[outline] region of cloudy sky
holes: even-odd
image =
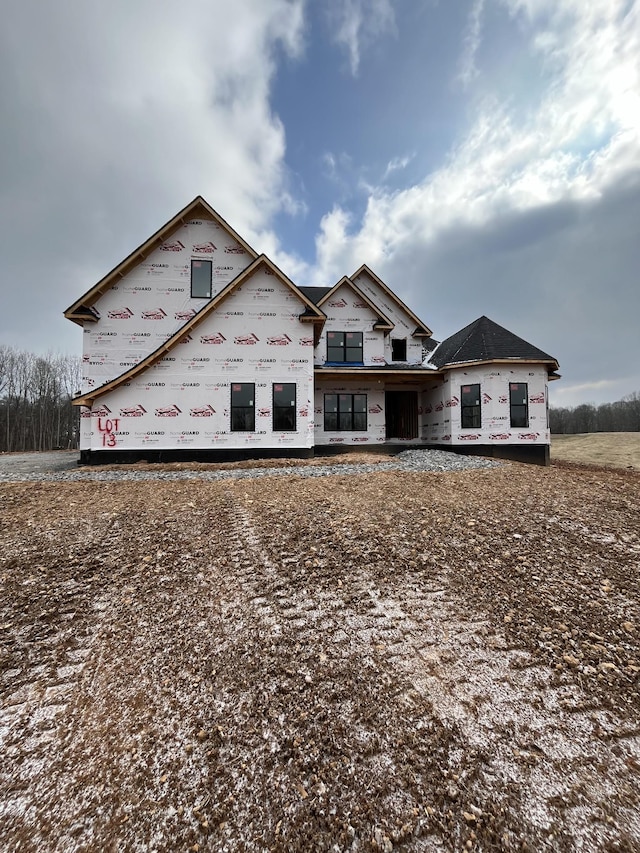
[[[558,358],[563,380],[552,385],[553,405],[615,400],[640,388],[640,0],[227,0],[55,0],[4,0],[0,44],[0,342],[33,351],[81,352],[81,331],[61,316],[64,309],[195,196],[201,193],[257,250],[266,252],[298,284],[330,285],[366,261],[442,339],[484,314]]]

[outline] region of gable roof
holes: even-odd
[[[432,332],[405,304],[366,264],[364,264],[349,277],[353,280],[361,274],[365,273],[370,276],[375,283],[386,293],[388,297],[416,323],[416,328],[412,334],[414,337],[432,337]]]
[[[550,371],[558,369],[558,363],[556,359],[486,317],[482,316],[464,328],[443,341],[430,356],[430,363],[439,368],[446,366],[465,364],[472,362],[501,361],[522,361],[548,364]]]
[[[312,286],[300,286],[299,290],[303,292],[311,301],[317,304],[320,299],[332,289],[328,287]]]
[[[259,255],[201,196],[197,197],[178,213],[128,256],[68,308],[64,312],[65,317],[82,326],[84,320],[96,321],[98,317],[92,305],[116,280],[120,279],[163,243],[180,227],[189,219],[194,218],[209,219],[219,224],[234,239],[243,247],[253,261]]]
[[[385,331],[389,331],[393,329],[395,324],[384,314],[380,310],[378,306],[364,293],[360,290],[354,282],[347,276],[343,276],[332,288],[326,289],[326,291],[318,300],[316,304],[320,307],[343,286],[349,287],[355,294],[358,298],[363,300],[373,313],[378,317],[374,324],[374,329]]]
[[[305,307],[299,318],[302,322],[309,322],[322,325],[326,319],[326,315],[304,295],[288,277],[268,258],[264,254],[259,256],[229,284],[215,296],[196,314],[155,350],[136,365],[115,378],[96,388],[88,391],[73,399],[73,405],[91,406],[95,399],[129,381],[150,367],[159,360],[184,338],[188,333],[196,328],[208,315],[214,311],[241,285],[262,267],[266,267],[297,295]]]

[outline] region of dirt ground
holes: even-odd
[[[384,472],[306,480],[296,477],[217,482],[19,483],[0,485],[0,846],[5,851],[437,851],[441,850],[640,851],[639,603],[640,599],[640,473],[556,465],[546,469],[512,463],[499,468],[446,474]]]
[[[632,469],[640,471],[640,432],[620,433],[597,433],[566,435],[553,435],[551,445],[551,456],[553,460],[596,465],[604,465]]]

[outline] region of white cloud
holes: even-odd
[[[395,157],[390,160],[387,165],[382,179],[384,182],[393,172],[405,169],[410,162],[411,162],[415,155],[413,154],[403,157]]]
[[[480,74],[476,65],[476,56],[481,44],[482,24],[482,18],[485,2],[485,0],[474,0],[472,7],[469,13],[468,19],[467,30],[464,38],[463,51],[460,62],[460,66],[458,75],[458,79],[462,84],[465,88]]]
[[[640,370],[625,367],[640,364],[640,351],[635,318],[640,310],[640,294],[636,285],[639,254],[637,235],[640,195],[640,2],[623,0],[548,0],[504,0],[529,46],[527,74],[537,62],[540,76],[532,86],[526,78],[513,80],[513,97],[504,101],[488,94],[477,106],[474,121],[442,165],[415,186],[392,192],[383,183],[368,190],[366,209],[358,220],[337,205],[323,218],[316,242],[317,265],[312,274],[316,283],[327,283],[367,262],[443,337],[484,313],[560,359],[567,402],[579,402],[578,396],[596,394],[600,403],[640,388]],[[619,376],[624,370],[628,375],[616,385],[591,386],[595,378]]]
[[[594,199],[638,163],[640,152],[640,4],[635,4],[623,19],[628,4],[622,0],[595,0],[587,5],[581,2],[550,3],[547,17],[537,12],[546,6],[524,0],[507,0],[513,14],[527,15],[531,52],[553,67],[554,77],[539,102],[529,104],[519,119],[510,105],[487,98],[480,106],[473,126],[451,154],[447,163],[418,185],[399,192],[388,193],[383,187],[373,188],[360,228],[347,233],[340,225],[348,220],[335,210],[329,215],[330,231],[323,224],[318,241],[318,263],[330,278],[335,277],[338,261],[344,261],[345,247],[355,263],[362,248],[388,258],[413,242],[428,243],[453,225],[482,225],[510,211],[524,211],[564,200]]]
[[[69,338],[73,327],[58,316],[61,310],[198,193],[203,195],[251,242],[268,227],[278,210],[298,215],[305,211],[289,190],[285,159],[285,131],[270,105],[271,86],[279,53],[292,58],[300,57],[304,41],[304,0],[194,0],[190,3],[115,0],[106,7],[95,3],[43,4],[35,0],[10,0],[4,7],[0,34],[0,98],[4,125],[0,169],[7,177],[0,200],[0,244],[11,233],[11,244],[0,247],[6,279],[19,278],[23,257],[28,253],[31,269],[47,270],[47,288],[40,305],[42,316],[35,337],[43,346]],[[20,298],[14,289],[6,294],[4,323],[0,318],[0,337],[10,342],[17,333],[9,322],[11,302]]]
[[[243,0],[232,5],[224,1],[191,3],[188,12],[177,3],[158,5],[144,0],[136,4],[114,3],[107,9],[81,3],[70,16],[61,16],[57,7],[26,2],[9,24],[4,20],[6,63],[21,80],[14,99],[42,141],[38,154],[48,154],[42,171],[59,173],[62,182],[77,180],[80,169],[84,181],[99,183],[105,168],[126,179],[130,190],[144,189],[147,179],[164,171],[166,197],[179,187],[183,198],[186,189],[214,187],[217,200],[241,226],[256,225],[256,216],[268,216],[279,203],[285,145],[283,126],[269,109],[269,85],[275,69],[274,52],[278,47],[295,56],[302,46],[302,0]]]
[[[347,51],[351,73],[355,76],[358,74],[363,49],[383,35],[395,32],[395,16],[391,0],[331,0],[328,8],[333,40]]]

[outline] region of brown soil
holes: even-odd
[[[573,463],[634,469],[640,471],[640,432],[619,433],[613,432],[566,435],[553,435],[551,445],[551,456],[554,461],[564,461]]]
[[[388,453],[372,451],[348,451],[334,454],[321,455],[306,459],[297,457],[252,459],[229,462],[197,462],[193,461],[183,462],[164,462],[160,463],[142,461],[131,464],[100,465],[98,470],[113,471],[137,471],[141,470],[152,471],[160,470],[165,471],[179,471],[184,470],[207,471],[245,469],[258,469],[285,468],[303,466],[345,465],[364,464],[369,465],[387,463],[394,458]]]
[[[220,482],[22,483],[0,485],[0,698],[0,834],[2,849],[30,851],[407,850],[640,850],[639,600],[640,474],[507,464],[498,469],[450,474],[384,472],[306,480],[294,477]]]

